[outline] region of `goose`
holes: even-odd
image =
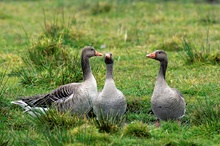
[[[152,59],[154,59],[160,62],[160,67],[158,75],[156,79],[156,81],[152,97],[151,98],[151,107],[153,112],[157,118],[156,122],[156,126],[159,127],[160,125],[160,119],[165,121],[170,120],[178,120],[178,123],[181,124],[181,119],[185,114],[186,108],[186,104],[184,99],[180,91],[175,88],[170,88],[165,79],[166,71],[168,64],[168,60],[167,55],[165,51],[159,50],[157,50],[152,53],[145,56]]]
[[[114,61],[112,55],[112,53],[106,53],[105,56],[104,60],[106,65],[106,77],[104,86],[103,90],[99,93],[98,97],[95,102],[93,107],[94,113],[96,116],[98,120],[108,120],[112,119],[116,120],[120,120],[121,118],[124,114],[126,110],[127,106],[126,99],[122,92],[116,87],[113,77],[113,67]]]
[[[96,51],[93,47],[89,46],[86,47],[82,49],[81,58],[81,63],[83,75],[83,82],[79,83],[71,83],[64,85],[61,86],[47,94],[40,95],[36,95],[29,97],[20,98],[19,100],[13,101],[10,103],[18,105],[25,109],[25,112],[27,112],[32,115],[35,113],[32,111],[40,111],[44,113],[46,111],[52,106],[61,112],[70,112],[70,114],[75,115],[81,115],[86,114],[92,109],[92,105],[97,97],[98,97],[97,85],[96,80],[93,75],[90,67],[89,58],[93,57],[94,56],[102,56],[102,54]]]

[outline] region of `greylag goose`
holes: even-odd
[[[180,123],[180,119],[184,116],[186,108],[186,104],[183,97],[180,92],[176,89],[174,88],[170,88],[166,82],[165,77],[167,67],[168,63],[167,55],[164,51],[160,50],[157,50],[150,54],[146,55],[149,59],[150,58],[160,61],[160,67],[153,93],[152,97],[151,98],[151,107],[153,111],[157,118],[156,122],[156,126],[159,127],[160,125],[159,119],[166,121],[169,120],[178,120],[179,125]]]
[[[46,111],[51,106],[57,109],[58,111],[65,112],[69,111],[71,114],[76,115],[74,114],[80,115],[87,114],[88,111],[92,109],[92,105],[94,101],[98,96],[97,85],[96,81],[92,73],[92,71],[90,67],[89,58],[95,56],[102,56],[102,54],[98,52],[92,47],[89,46],[82,49],[81,59],[81,63],[83,74],[83,82],[79,83],[70,83],[59,87],[48,94],[41,95],[37,95],[30,97],[20,98],[22,99],[15,101],[10,102],[17,105],[18,105],[25,109],[25,112],[27,112],[32,115],[34,114],[33,111],[34,110]]]
[[[119,120],[124,114],[126,110],[127,105],[125,96],[123,94],[120,90],[118,90],[115,84],[113,77],[113,65],[114,61],[111,53],[107,53],[105,54],[105,58],[104,60],[106,64],[106,78],[103,90],[100,92],[98,97],[93,106],[94,113],[97,117],[98,120],[105,120],[112,119]]]

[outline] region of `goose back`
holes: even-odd
[[[102,54],[98,52],[92,47],[89,46],[82,49],[81,61],[84,80],[83,82],[79,83],[71,83],[61,86],[58,88],[47,94],[42,95],[38,95],[30,97],[22,98],[20,99],[25,103],[13,101],[12,103],[16,104],[16,103],[22,107],[24,107],[24,103],[30,106],[35,108],[38,107],[42,107],[47,108],[52,106],[62,112],[70,111],[71,114],[79,114],[79,115],[87,113],[92,107],[94,101],[97,97],[98,96],[97,85],[96,81],[92,73],[89,62],[89,58],[93,57],[94,56],[102,56]]]

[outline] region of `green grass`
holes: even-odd
[[[0,36],[0,105],[0,145],[131,145],[219,145],[220,137],[219,113],[220,109],[220,78],[220,36],[219,19],[220,4],[208,4],[206,0],[184,1],[151,1],[147,2],[127,0],[120,1],[98,0],[73,1],[69,0],[63,1],[23,1],[1,1],[0,20],[1,31]],[[94,119],[81,119],[66,114],[62,114],[52,111],[41,117],[34,119],[23,113],[21,108],[10,104],[10,101],[22,96],[46,93],[59,86],[71,82],[80,82],[82,78],[79,60],[81,48],[89,45],[95,47],[97,51],[104,53],[112,52],[115,60],[114,69],[114,77],[116,85],[126,96],[128,105],[123,126],[112,125],[103,131],[97,124]],[[161,128],[156,128],[154,124],[155,117],[150,110],[150,101],[159,67],[158,62],[145,58],[146,54],[159,49],[165,50],[168,55],[169,62],[166,79],[169,85],[179,89],[185,98],[187,105],[186,115],[182,120],[181,127],[175,121],[161,122]],[[90,59],[93,73],[96,78],[99,90],[103,88],[105,77],[105,64],[103,58],[98,57]]]

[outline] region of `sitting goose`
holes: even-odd
[[[168,63],[167,55],[164,51],[160,50],[157,50],[150,54],[146,55],[149,59],[150,58],[160,61],[160,67],[153,93],[152,97],[151,98],[151,107],[153,111],[157,118],[156,125],[158,127],[160,126],[159,119],[167,121],[168,120],[178,120],[179,125],[180,123],[180,119],[184,116],[186,108],[186,104],[183,97],[180,92],[176,89],[174,88],[170,88],[167,84],[165,78],[166,71]]]
[[[100,92],[98,97],[93,106],[94,114],[97,116],[98,120],[107,120],[112,118],[118,120],[123,116],[126,110],[127,105],[125,96],[123,94],[120,90],[117,89],[113,78],[113,65],[114,61],[111,53],[107,53],[105,54],[105,58],[104,60],[106,64],[106,78],[103,90]]]
[[[98,97],[97,84],[95,79],[92,73],[89,62],[89,58],[95,56],[102,56],[102,54],[98,52],[92,47],[89,46],[82,49],[81,60],[81,64],[83,73],[83,77],[84,81],[80,83],[71,83],[61,86],[58,88],[52,91],[51,93],[42,95],[37,95],[30,97],[21,98],[21,99],[17,101],[13,101],[10,103],[16,104],[20,106],[25,109],[25,112],[27,112],[32,115],[34,114],[32,110],[35,110],[46,111],[51,105],[57,109],[62,112],[66,112],[68,111],[72,114],[74,114],[81,115],[89,113],[87,112],[92,109],[92,105],[94,100]]]

